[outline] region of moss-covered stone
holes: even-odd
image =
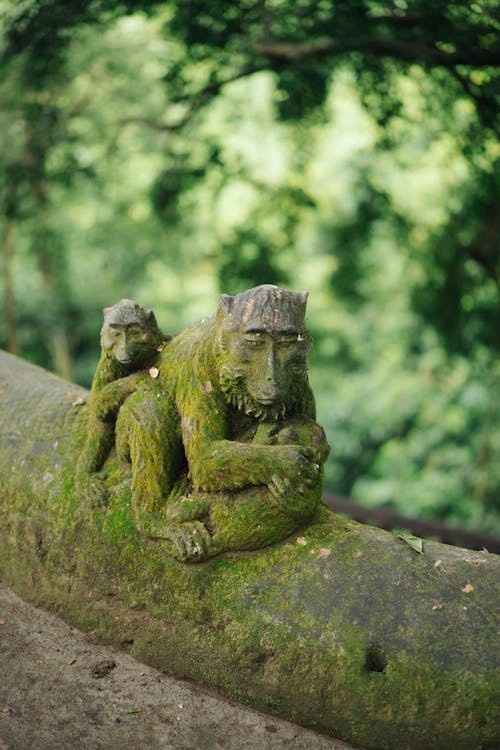
[[[366,748],[475,749],[497,748],[500,735],[498,707],[500,686],[498,646],[500,561],[497,556],[425,542],[422,556],[391,534],[344,520],[321,506],[305,529],[263,550],[229,553],[196,565],[185,565],[166,554],[164,541],[145,538],[137,528],[129,484],[120,484],[124,469],[115,459],[107,462],[108,505],[89,510],[72,491],[75,461],[85,436],[87,392],[8,355],[0,354],[0,574],[3,579],[28,599],[56,611],[68,621],[132,651],[138,657],[169,672],[206,684],[241,702],[347,740]]]

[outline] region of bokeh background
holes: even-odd
[[[498,109],[500,49],[498,8],[493,1],[363,0],[267,0],[147,2],[96,0],[0,0],[0,303],[0,346],[73,380],[89,386],[98,357],[102,308],[126,296],[154,309],[162,329],[173,333],[215,311],[220,292],[234,293],[263,282],[309,290],[308,323],[315,341],[309,364],[320,420],[333,447],[327,467],[326,487],[372,507],[390,507],[408,516],[439,519],[472,529],[500,533],[500,244]]]

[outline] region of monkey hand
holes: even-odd
[[[181,561],[199,561],[204,560],[213,540],[203,524],[198,521],[186,522],[188,523],[173,524],[165,529],[164,538],[169,544],[169,553],[175,558]]]
[[[313,487],[302,484],[298,484],[292,485],[289,479],[281,477],[275,473],[267,486],[270,494],[271,504],[277,508],[288,513],[298,513],[299,517],[304,515],[303,511],[311,508],[311,505],[315,506],[319,498],[318,491],[318,485]]]
[[[97,418],[102,421],[108,421],[115,418],[120,407],[129,395],[137,391],[146,391],[151,388],[152,380],[149,374],[141,371],[118,379],[104,386],[96,399],[94,408]]]
[[[274,448],[278,453],[276,470],[273,474],[287,480],[292,487],[299,486],[311,486],[317,481],[320,471],[320,465],[314,461],[314,453],[309,447],[297,445],[281,445]]]
[[[127,382],[127,386],[130,393],[137,391],[146,391],[150,390],[153,381],[152,377],[149,372],[143,371],[139,371],[128,376],[122,379],[122,380]]]
[[[279,430],[276,442],[281,445],[301,445],[306,446],[311,450],[313,462],[323,464],[329,455],[330,449],[323,428],[313,420],[306,416],[298,416],[286,421],[285,426]]]

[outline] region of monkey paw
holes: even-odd
[[[98,474],[81,474],[75,479],[74,491],[79,500],[88,507],[94,509],[106,504],[108,496],[107,488],[104,482]]]
[[[181,561],[199,561],[205,559],[212,543],[212,539],[209,533],[203,524],[199,520],[170,526],[166,528],[163,537],[169,544],[169,551],[172,556]]]
[[[300,519],[306,518],[312,514],[318,505],[321,494],[321,481],[317,481],[313,484],[308,478],[305,482],[293,484],[288,478],[274,474],[268,486],[271,504],[281,511],[285,512],[292,517]]]

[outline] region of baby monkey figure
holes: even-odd
[[[79,494],[87,496],[94,505],[102,502],[106,494],[104,482],[98,475],[115,442],[115,424],[120,407],[129,395],[138,390],[149,390],[155,383],[148,371],[156,362],[158,355],[166,341],[158,326],[153,311],[145,309],[132,300],[123,299],[111,307],[104,308],[104,321],[101,333],[101,356],[92,383],[89,401],[89,410],[85,443],[77,466],[77,487]]]

